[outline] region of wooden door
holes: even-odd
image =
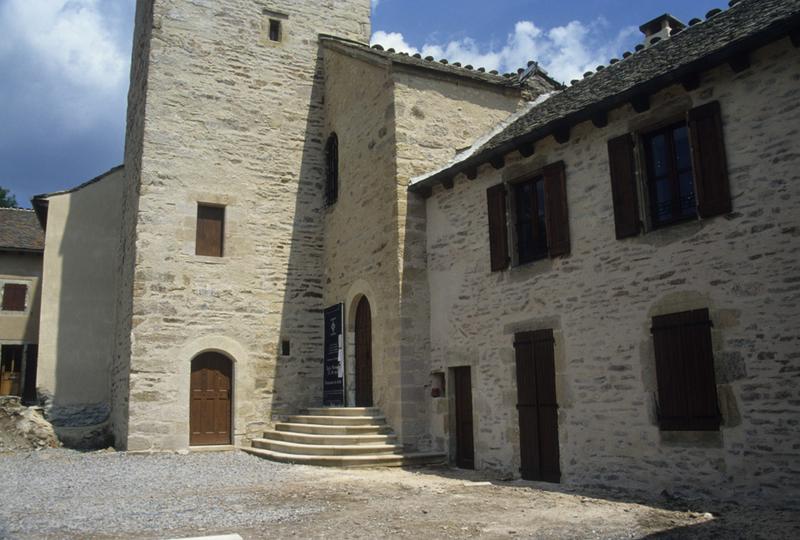
[[[560,482],[558,430],[558,407],[556,397],[554,343],[552,330],[518,334],[515,340],[520,436],[521,473],[523,479],[552,482]]]
[[[223,355],[218,353],[205,353],[194,359],[192,363],[191,383],[190,424],[190,445],[222,445],[231,444],[231,411],[232,367],[231,361]]]
[[[369,302],[366,297],[362,297],[357,307],[355,326],[355,348],[356,364],[355,368],[356,390],[356,407],[373,407],[372,348],[371,311]]]
[[[474,450],[471,375],[470,367],[460,367],[454,369],[455,404],[456,444],[456,463],[459,468],[474,469]]]

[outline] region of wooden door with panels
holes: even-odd
[[[194,446],[203,445],[226,445],[232,443],[231,421],[232,417],[232,362],[226,357],[219,353],[209,352],[196,357],[192,362],[191,384],[190,391],[190,444]]]
[[[559,483],[560,477],[558,430],[558,406],[556,396],[554,341],[552,329],[516,334],[515,342],[520,440],[521,473],[523,479]]]
[[[356,407],[373,407],[373,377],[371,309],[369,302],[366,297],[362,297],[357,306],[355,322],[355,357]]]

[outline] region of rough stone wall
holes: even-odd
[[[373,393],[375,404],[387,414],[393,426],[400,412],[397,408],[400,375],[396,361],[400,336],[398,329],[399,312],[396,256],[397,232],[392,223],[396,203],[395,132],[395,112],[394,95],[389,71],[384,63],[368,63],[329,48],[325,52],[325,96],[326,124],[325,141],[331,132],[337,132],[339,144],[339,200],[325,210],[324,300],[327,307],[344,301],[347,333],[346,348],[346,369],[347,401],[349,405],[355,404],[355,338],[354,329],[356,308],[362,297],[367,296],[372,311],[373,353]]]
[[[398,233],[396,253],[400,288],[400,345],[398,359],[401,376],[399,388],[399,407],[402,412],[402,423],[398,427],[406,444],[425,448],[432,447],[428,418],[431,378],[429,362],[430,340],[430,310],[426,264],[426,224],[424,199],[407,191],[409,181],[416,176],[443,166],[455,157],[456,152],[472,144],[477,136],[490,130],[517,110],[524,103],[519,92],[432,76],[421,76],[414,72],[398,69],[393,74],[395,86],[397,137],[397,178],[395,186],[397,199],[394,217]]]
[[[123,169],[116,169],[101,179],[72,192],[51,196],[48,201],[43,280],[41,325],[39,335],[38,372],[37,385],[39,394],[48,400],[47,417],[60,436],[69,432],[70,441],[82,447],[107,446],[107,433],[111,404],[109,381],[114,345],[115,296],[119,264],[118,255],[121,222]]]
[[[116,306],[114,324],[114,349],[110,375],[111,408],[110,421],[115,447],[122,451],[128,448],[129,408],[129,382],[131,367],[131,342],[133,315],[133,286],[136,257],[136,241],[142,158],[144,147],[145,114],[147,103],[147,94],[153,20],[153,0],[137,0],[128,102],[123,181],[121,196],[121,218],[118,280],[116,294]]]
[[[662,491],[788,502],[796,498],[800,485],[797,419],[800,412],[800,389],[794,376],[800,368],[797,321],[800,298],[800,226],[796,129],[800,122],[800,59],[787,38],[752,55],[752,67],[735,76],[726,65],[703,74],[701,88],[690,93],[675,85],[652,97],[650,111],[637,116],[628,106],[612,112],[604,130],[585,123],[575,128],[568,144],[558,145],[551,137],[539,143],[532,159],[513,154],[501,172],[484,165],[476,182],[459,177],[451,191],[438,188],[427,203],[428,251],[431,303],[431,370],[461,365],[472,366],[477,467],[517,475],[520,463],[513,339],[514,332],[545,328],[555,329],[562,482],[573,484],[606,484]],[[731,215],[678,225],[621,241],[616,241],[606,142],[613,137],[648,126],[711,100],[721,101],[733,205]],[[650,330],[652,316],[701,307],[711,310],[715,364],[723,426],[717,434],[660,433],[655,412],[655,363]],[[486,202],[486,188],[561,159],[566,163],[572,251],[569,257],[536,262],[500,273],[490,272]],[[445,398],[433,406],[432,423],[438,444],[448,445],[450,423]]]
[[[130,330],[130,399],[127,447],[132,450],[185,448],[189,442],[189,378],[192,357],[208,349],[223,352],[234,362],[234,442],[259,434],[272,418],[317,403],[321,400],[322,318],[322,222],[323,151],[322,76],[318,33],[330,33],[364,41],[369,35],[369,0],[344,0],[317,2],[227,0],[221,8],[218,3],[159,0],[155,1],[148,69],[141,89],[147,88],[142,139],[135,128],[129,135],[131,153],[141,152],[141,171],[132,177],[139,191],[133,247],[127,253],[135,253]],[[195,229],[198,202],[225,205],[225,253],[223,258],[195,257]],[[268,40],[268,16],[264,11],[283,13],[283,41],[277,44]],[[292,356],[278,356],[280,340],[291,339]],[[133,111],[135,123],[142,112]]]

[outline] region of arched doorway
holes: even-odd
[[[200,355],[192,360],[190,391],[190,445],[226,445],[232,443],[231,428],[232,361],[223,355],[215,352],[208,352]]]
[[[369,302],[365,296],[360,299],[357,308],[355,322],[355,375],[356,407],[373,407],[372,370],[372,344],[371,311]]]

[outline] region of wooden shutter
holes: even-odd
[[[196,255],[207,256],[222,257],[223,253],[224,223],[224,219],[225,211],[224,207],[219,207],[203,205],[199,205],[197,221],[196,250]]]
[[[705,218],[730,213],[732,209],[725,148],[719,102],[715,101],[690,110],[688,114],[688,121],[692,151],[693,169],[698,205],[698,213],[700,217]]]
[[[5,284],[3,294],[2,309],[5,311],[25,311],[27,294],[27,285],[21,284]]]
[[[506,201],[506,189],[504,184],[499,184],[487,189],[487,196],[491,266],[492,272],[505,270],[508,266],[510,261],[508,250],[507,214]]]
[[[37,395],[36,386],[37,364],[38,356],[38,346],[35,344],[29,344],[26,348],[25,375],[24,380],[23,399],[24,403],[32,403],[36,402]]]
[[[718,430],[721,416],[718,407],[710,329],[711,325],[708,310],[699,310],[654,317],[652,330],[655,350],[658,385],[659,421],[662,430]]]
[[[616,238],[621,239],[636,236],[640,233],[640,223],[635,170],[636,172],[633,135],[627,134],[608,141],[608,149],[615,223]]]
[[[547,228],[548,245],[550,258],[570,254],[570,237],[567,200],[565,168],[564,161],[546,166],[543,171],[545,198],[545,208]]]

